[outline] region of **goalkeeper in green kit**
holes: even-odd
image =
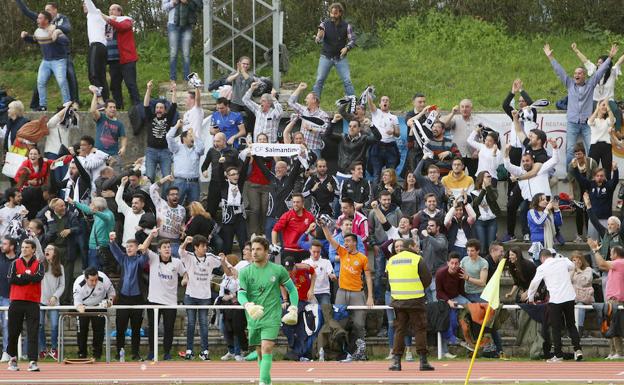
[[[267,385],[271,384],[272,351],[279,333],[282,321],[289,326],[297,323],[297,316],[298,296],[296,288],[285,268],[269,261],[269,245],[267,240],[261,237],[257,237],[252,240],[252,250],[253,263],[240,271],[239,276],[238,302],[246,309],[249,345],[256,347],[260,369],[259,385]],[[284,286],[288,291],[290,305],[286,313],[282,318],[282,306],[280,286]]]

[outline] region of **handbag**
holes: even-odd
[[[594,299],[594,288],[590,286],[589,287],[585,287],[575,288],[576,295],[576,299],[574,300],[578,303],[579,302],[586,305],[593,304],[595,300]]]

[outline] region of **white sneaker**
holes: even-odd
[[[40,370],[36,361],[30,361],[29,365],[27,370],[30,372],[39,372]]]
[[[614,354],[612,355],[611,356],[611,360],[619,360],[624,358],[624,356],[618,354]]]
[[[393,353],[392,355],[392,350],[390,350],[389,354],[386,358],[385,356],[385,360],[392,360],[394,357]]]
[[[244,361],[244,357],[241,355],[235,355],[234,357],[235,361]]]
[[[530,235],[528,234],[524,234],[523,239],[524,242],[530,242]]]
[[[10,359],[8,365],[7,370],[12,371],[19,371],[19,369],[16,356]]]
[[[457,356],[448,352],[446,353],[444,353],[443,357],[447,359],[455,359]]]
[[[8,362],[10,359],[11,358],[7,352],[3,352],[1,357],[0,362]]]
[[[545,362],[549,363],[559,363],[563,361],[563,358],[555,356],[552,357]]]
[[[606,358],[605,356],[605,360],[612,360],[613,358],[613,354],[609,354]]]
[[[229,352],[228,352],[220,358],[222,359],[220,360],[224,361],[228,361],[234,359],[235,359],[236,356],[233,354]]]
[[[583,354],[582,350],[578,349],[580,350],[575,351],[574,356],[575,361],[579,361],[583,360]]]
[[[405,360],[407,362],[413,362],[414,360],[414,358],[412,352],[408,350],[406,353]]]

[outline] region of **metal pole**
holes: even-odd
[[[203,0],[204,7],[203,14],[203,53],[204,77],[203,75],[204,85],[204,91],[208,92],[208,86],[212,79],[212,38],[213,30],[212,26],[213,6],[213,0]]]
[[[23,353],[22,348],[22,335],[21,333],[18,337],[17,355],[17,360],[19,361],[21,358]],[[7,338],[8,340],[8,335]]]
[[[273,53],[272,57],[273,77],[273,85],[276,90],[280,89],[281,82],[281,78],[279,62],[279,51],[281,30],[280,27],[280,0],[273,0],[273,8],[272,12],[273,16],[273,32],[272,37]]]
[[[437,335],[437,343],[438,359],[441,360],[443,355],[442,354],[442,336],[440,332],[438,332]]]
[[[111,345],[109,325],[109,319],[108,314],[104,313],[101,317],[104,317],[105,323],[105,334],[106,354],[106,362],[110,364],[111,358]]]
[[[158,362],[158,340],[159,318],[159,310],[158,308],[154,308],[154,319],[153,326],[154,324],[153,336],[154,344],[153,342],[154,350],[154,355],[153,360],[154,362]]]

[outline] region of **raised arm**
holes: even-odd
[[[574,42],[571,44],[571,48],[573,51],[577,56],[581,62],[581,63],[586,64],[584,63],[589,62],[588,58],[577,48],[577,44]]]
[[[29,9],[27,5],[25,4],[23,0],[16,0],[16,3],[18,7],[24,16],[36,22],[37,20],[38,14],[35,12]]]
[[[321,228],[325,236],[331,247],[332,247],[337,250],[340,246],[340,245],[335,239],[331,233],[326,225],[321,225]]]
[[[147,83],[146,93],[145,94],[144,98],[143,105],[145,108],[149,108],[151,100],[151,94],[153,87],[153,81],[151,80],[150,79]]]
[[[89,111],[95,121],[98,121],[100,118],[100,113],[98,110],[98,97],[94,86],[90,86],[89,89],[91,90],[93,95]]]

